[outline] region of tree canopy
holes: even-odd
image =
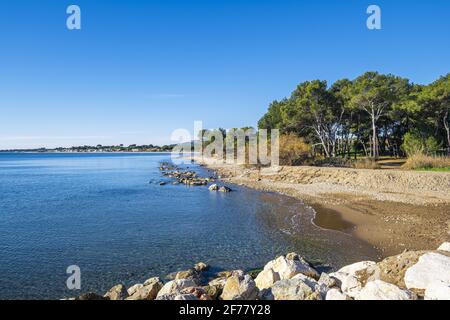
[[[260,120],[257,126],[261,129],[278,129],[286,133],[293,132],[305,138],[315,149],[326,157],[347,156],[358,153],[377,158],[380,154],[394,156],[406,154],[402,147],[405,137],[420,136],[424,142],[431,137],[443,149],[450,153],[450,74],[428,85],[419,85],[411,83],[408,79],[389,74],[381,74],[377,72],[368,72],[353,80],[344,79],[337,81],[330,87],[326,81],[317,80],[300,83],[289,97],[271,103],[266,114]]]

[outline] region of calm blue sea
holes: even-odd
[[[296,250],[310,259],[334,265],[351,262],[373,254],[365,245],[341,233],[319,229],[311,224],[312,211],[297,200],[269,193],[262,193],[234,185],[235,192],[227,194],[209,192],[206,187],[187,187],[183,185],[159,185],[159,181],[164,180],[159,170],[159,163],[170,159],[168,154],[22,154],[0,153],[0,299],[55,299],[80,294],[66,289],[66,267],[77,264],[81,269],[82,290],[102,293],[119,282],[131,285],[153,276],[164,276],[172,272],[189,268],[198,261],[203,261],[217,268],[230,269],[259,267],[277,255]],[[205,169],[190,164],[190,169],[195,169],[206,175]]]

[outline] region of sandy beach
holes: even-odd
[[[386,256],[397,254],[406,250],[422,250],[437,246],[441,243],[450,240],[450,173],[422,172],[398,170],[361,170],[342,168],[297,167],[283,167],[259,169],[220,163],[211,160],[195,159],[200,163],[217,172],[225,181],[264,191],[275,192],[294,197],[303,201],[314,208],[316,212],[314,223],[321,227],[349,233],[371,244]]]

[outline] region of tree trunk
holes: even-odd
[[[447,134],[447,149],[449,155],[450,153],[450,126],[447,120],[448,116],[448,111],[447,111],[444,116],[443,121],[444,126]]]
[[[373,158],[377,159],[378,157],[378,150],[377,135],[376,124],[374,111],[372,108],[372,115],[371,113],[372,123],[372,129],[373,133],[372,140],[372,147],[373,149],[372,154]]]
[[[324,139],[321,133],[320,129],[316,128],[314,128],[315,131],[321,142],[321,144],[323,148],[325,154],[327,158],[330,158],[329,150],[328,149]]]

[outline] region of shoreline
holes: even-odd
[[[311,222],[321,228],[344,232],[370,244],[385,257],[407,250],[424,250],[450,240],[450,173],[404,171],[398,170],[375,170],[310,167],[285,167],[257,169],[243,166],[218,163],[213,160],[194,158],[195,162],[217,172],[224,181],[262,191],[278,193],[298,199],[315,209],[315,217]]]

